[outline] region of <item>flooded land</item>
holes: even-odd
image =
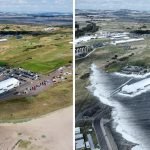
[[[150,67],[149,50],[150,34],[149,36],[150,26],[149,13],[141,11],[123,10],[114,11],[108,10],[76,10],[76,47],[75,51],[76,55],[76,127],[80,127],[81,131],[91,125],[94,129],[94,133],[96,137],[97,142],[93,147],[104,150],[149,150],[150,148],[149,140],[150,136],[149,126],[150,122],[149,111]],[[85,133],[83,138],[84,142],[88,141],[86,137],[89,133]],[[94,135],[92,140],[95,141]],[[75,143],[79,143],[77,139]]]

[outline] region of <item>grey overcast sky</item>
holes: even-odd
[[[79,9],[94,9],[109,10],[113,10],[126,9],[137,10],[146,11],[150,11],[150,0],[76,0],[76,8]]]
[[[73,4],[72,0],[0,0],[0,12],[72,12],[72,2]]]

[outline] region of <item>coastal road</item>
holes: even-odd
[[[109,121],[108,120],[101,118],[102,119],[96,118],[93,122],[93,124],[97,137],[99,144],[102,149],[103,150],[118,150],[117,146],[108,128],[104,126],[106,125],[105,124]]]

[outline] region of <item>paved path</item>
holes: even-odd
[[[108,128],[105,127],[105,123],[109,121],[108,120],[101,118],[103,119],[100,119],[96,118],[93,123],[94,128],[96,133],[99,144],[102,149],[103,150],[118,150],[118,149],[113,137],[108,129]]]
[[[8,100],[23,97],[36,95],[45,90],[51,86],[56,85],[54,84],[59,83],[65,80],[70,76],[72,76],[72,66],[68,66],[68,67],[63,66],[62,69],[58,69],[48,74],[50,75],[47,76],[41,75],[39,79],[35,80],[32,80],[25,83],[15,89],[13,89],[9,91],[2,94],[0,94],[0,99],[1,101],[6,100]],[[53,80],[55,80],[56,81],[54,83]],[[55,79],[54,78],[55,76]],[[19,94],[16,94],[17,93]]]

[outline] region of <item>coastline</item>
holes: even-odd
[[[99,116],[99,120],[101,118],[105,118],[110,120],[114,119],[112,117],[112,111],[113,107],[103,103],[102,102],[99,98],[94,96],[93,93],[86,88],[85,87],[88,87],[91,85],[89,76],[83,79],[80,79],[81,76],[85,76],[83,75],[88,73],[87,72],[91,75],[91,70],[89,70],[91,64],[96,61],[97,63],[97,60],[93,59],[95,58],[91,56],[83,60],[77,61],[76,60],[77,71],[78,77],[76,77],[77,84],[82,83],[82,87],[84,90],[81,89],[81,86],[77,91],[76,96],[77,94],[76,111],[76,125],[82,125],[81,121],[78,121],[85,117],[84,116],[86,113],[86,117],[89,111],[94,113],[93,114],[91,114],[93,119],[94,118],[97,116]],[[130,150],[137,144],[130,142],[123,138],[121,134],[116,132],[116,128],[115,130],[112,126],[112,122],[108,123],[107,127],[112,135],[116,143],[119,150]],[[81,69],[81,65],[83,67],[85,66],[87,69],[84,68],[80,73],[79,69]],[[79,92],[82,96],[80,98],[79,96]],[[92,55],[94,55],[93,53]],[[78,85],[77,87],[79,87]]]
[[[110,133],[113,137],[115,141],[118,146],[120,150],[125,149],[131,149],[135,146],[137,145],[135,140],[134,139],[134,138],[129,135],[129,132],[125,133],[124,130],[126,131],[126,127],[122,127],[122,123],[118,119],[118,115],[120,115],[121,110],[124,110],[122,106],[113,99],[110,98],[111,90],[112,92],[111,86],[106,86],[109,85],[110,79],[107,79],[107,75],[104,71],[100,69],[100,71],[93,63],[91,67],[92,72],[90,77],[91,85],[91,90],[90,90],[94,96],[95,96],[99,99],[101,103],[111,108],[110,116],[109,118],[105,118],[111,120],[110,123],[107,123],[108,128],[110,129]],[[103,119],[103,116],[99,118],[102,119]],[[127,148],[123,145],[125,145],[129,148]],[[98,81],[101,80],[101,82]],[[114,113],[116,112],[117,114]]]

